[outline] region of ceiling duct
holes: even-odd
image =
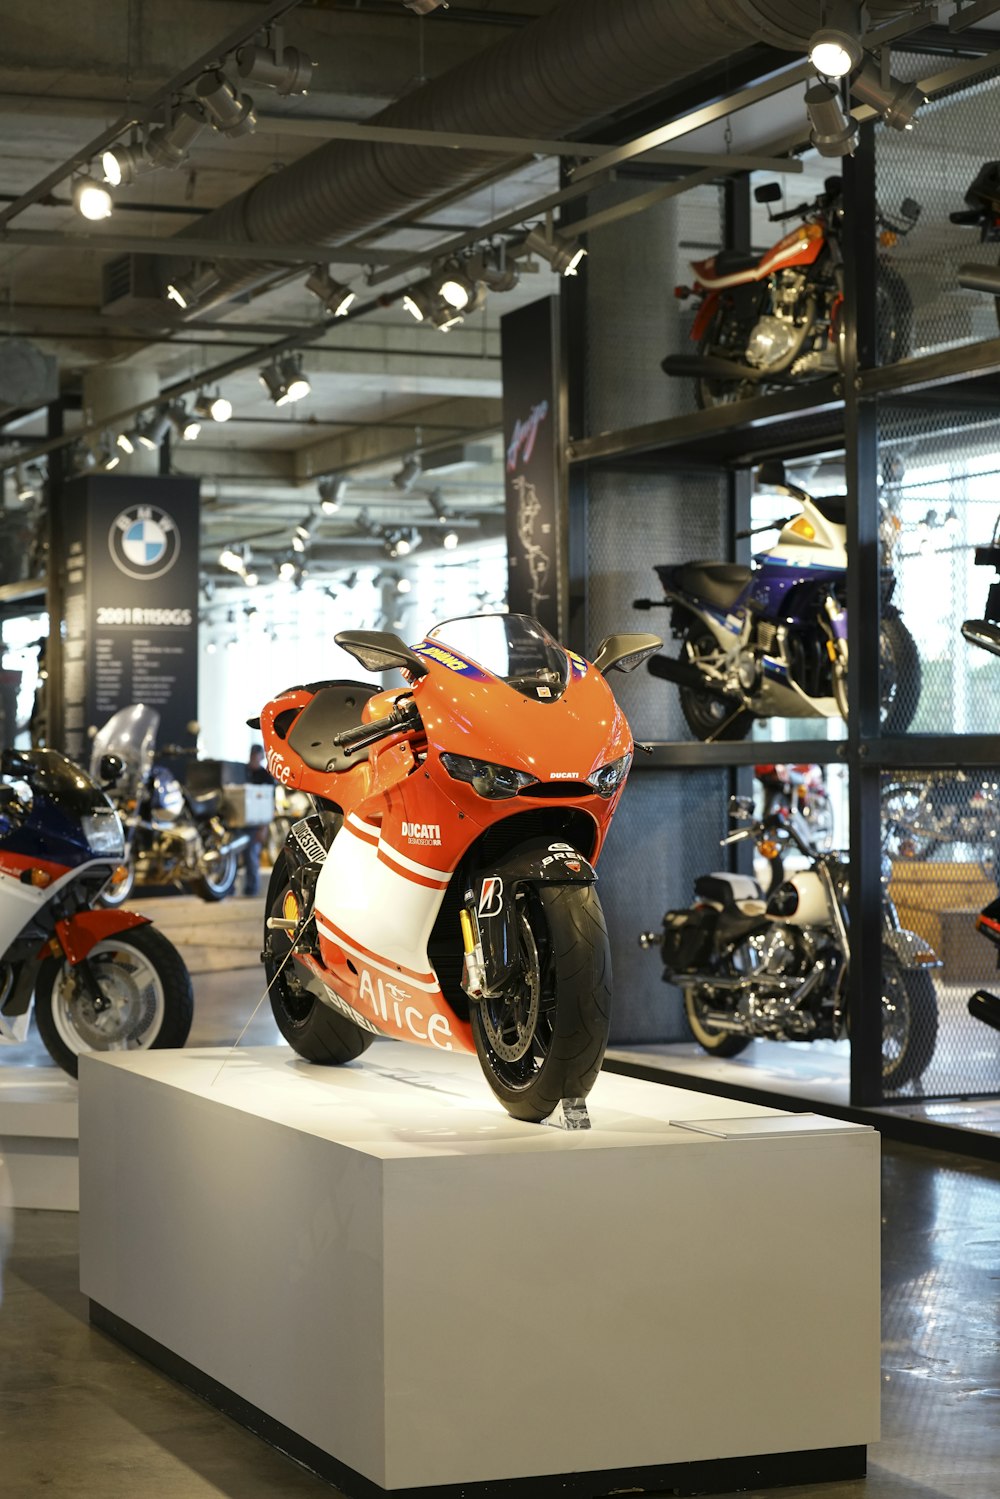
[[[431,130],[546,138],[565,137],[754,44],[765,43],[806,55],[809,39],[824,18],[823,0],[650,0],[562,0],[549,14],[384,109],[372,123]],[[474,178],[497,163],[495,153],[337,140],[327,143],[201,219],[191,233],[233,241],[333,243],[366,231]],[[200,311],[286,268],[228,259],[220,286]],[[869,0],[867,12],[874,23],[919,9],[919,0]]]
[[[472,467],[488,465],[494,460],[493,448],[486,444],[473,444],[465,443],[423,452],[419,456],[422,471],[439,477],[447,473],[460,472]]]

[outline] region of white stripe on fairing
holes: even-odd
[[[374,967],[404,984],[427,993],[438,993],[439,985],[435,982],[425,981],[400,972],[398,968],[370,956],[325,926],[321,919],[317,916],[317,928],[331,943],[354,956],[366,967]]]
[[[379,849],[407,869],[431,879],[435,879],[447,884],[451,877],[451,871],[423,864],[404,854],[383,839],[377,830],[359,819],[353,813],[348,815],[347,823],[365,832],[370,840],[373,834],[379,838]]]
[[[379,857],[378,845],[354,835],[336,837],[320,870],[316,894],[316,909],[356,944],[386,962],[423,976],[434,971],[426,947],[444,897],[443,887],[417,883],[414,877]]]

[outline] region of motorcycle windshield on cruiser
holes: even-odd
[[[815,199],[767,216],[773,224],[799,219],[799,223],[761,256],[751,249],[724,249],[691,265],[694,282],[674,288],[677,298],[695,300],[697,307],[690,333],[698,352],[668,355],[660,365],[667,375],[694,378],[697,406],[704,409],[839,371],[842,367],[844,289],[841,244],[844,214],[841,177],[831,176]],[[880,248],[876,300],[879,364],[903,358],[909,350],[912,302],[904,281],[888,261],[887,249],[908,233],[919,217],[921,206],[907,197],[896,215],[877,213]],[[783,196],[779,183],[766,183],[754,190],[757,202],[769,204]]]
[[[681,988],[687,1020],[697,1043],[712,1056],[732,1058],[744,1051],[754,1038],[804,1042],[847,1037],[847,981],[850,959],[847,904],[849,867],[842,852],[818,852],[796,813],[782,810],[754,820],[749,802],[733,798],[732,818],[744,823],[721,841],[725,844],[752,839],[763,857],[774,863],[782,846],[797,854],[800,866],[764,894],[754,878],[722,870],[697,877],[691,906],[665,912],[660,931],[640,934],[640,946],[660,949],[664,982]],[[938,1022],[937,994],[930,970],[941,965],[923,938],[902,928],[887,888],[892,865],[885,859],[883,871],[881,993],[883,1086],[894,1091],[924,1073],[935,1051]]]
[[[846,529],[844,496],[814,497],[786,480],[780,463],[760,468],[759,481],[792,496],[801,512],[758,530],[780,529],[776,545],[756,557],[753,566],[701,561],[654,566],[666,596],[662,600],[636,599],[634,608],[669,607],[673,637],[681,642],[679,657],[654,656],[647,665],[652,675],[679,685],[682,714],[694,738],[705,741],[743,739],[756,718],[834,718],[847,716],[848,623],[846,605]],[[880,654],[881,721],[884,733],[902,733],[909,725],[918,707],[921,673],[918,649],[892,601],[895,581],[887,548],[883,548]]]
[[[126,767],[113,795],[125,828],[126,850],[117,876],[102,896],[105,906],[124,904],[136,883],[153,884],[185,883],[205,901],[219,901],[231,893],[237,879],[239,854],[249,841],[248,835],[224,825],[222,787],[196,794],[184,787],[167,767],[154,763],[160,716],[154,708],[136,703],[115,713],[97,733],[92,745],[91,774],[96,775],[102,756],[115,755]]]
[[[94,909],[123,858],[124,840],[120,819],[100,786],[66,758],[52,749],[4,750],[0,765],[0,1043],[19,1044],[26,1039],[33,1005],[40,1036],[55,1061],[75,1077],[81,1052],[182,1046],[189,1032],[193,1013],[190,977],[178,952],[145,918],[129,911]],[[105,782],[122,768],[106,759],[100,769]]]
[[[493,1092],[515,1118],[540,1122],[564,1100],[584,1100],[599,1071],[609,1035],[611,959],[594,869],[633,757],[633,736],[603,676],[609,669],[632,670],[662,644],[654,635],[616,635],[602,642],[593,664],[560,646],[536,620],[517,614],[455,619],[438,626],[412,650],[391,633],[342,631],[335,640],[370,672],[402,671],[406,691],[377,691],[371,683],[339,680],[290,688],[264,706],[259,721],[270,772],[280,785],[310,793],[317,811],[293,825],[268,887],[264,959],[276,1023],[297,1053],[316,1063],[341,1063],[357,1057],[378,1034],[450,1051],[476,1053]]]

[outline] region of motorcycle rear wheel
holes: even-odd
[[[747,399],[762,392],[762,386],[754,380],[730,380],[697,377],[695,381],[695,400],[698,409],[705,410]],[[744,356],[745,338],[737,337],[732,348],[727,346],[727,336],[731,339],[736,331],[725,307],[720,305],[705,333],[697,344],[697,356],[717,355],[742,361]]]
[[[754,714],[742,709],[737,698],[722,698],[681,685],[679,689],[680,706],[686,723],[695,738],[704,742],[710,740],[728,741],[745,739],[752,725]],[[696,621],[685,632],[680,659],[683,663],[696,665],[699,657],[709,656],[719,651],[718,643],[707,627]]]
[[[296,1053],[308,1061],[321,1065],[341,1065],[356,1059],[371,1045],[373,1035],[333,1009],[297,982],[292,959],[287,959],[292,939],[284,932],[267,930],[265,925],[265,970],[272,1013],[282,1035]],[[285,897],[290,891],[286,858],[282,852],[273,867],[266,897],[266,916],[282,916]]]
[[[178,951],[164,935],[149,925],[134,927],[95,944],[86,961],[108,1008],[97,1013],[82,989],[74,969],[65,959],[49,959],[40,968],[35,988],[35,1015],[39,1033],[52,1058],[71,1075],[77,1076],[80,1053],[92,1051],[173,1048],[184,1046],[194,1017],[190,975]]]
[[[709,1007],[706,994],[693,984],[684,987],[684,1004],[685,1014],[696,1041],[705,1051],[714,1056],[729,1058],[737,1056],[751,1044],[752,1037],[720,1029],[712,1025],[704,1016]]]
[[[206,902],[219,902],[231,894],[235,886],[238,874],[239,854],[234,852],[220,855],[209,867],[208,871],[190,881],[190,889]]]
[[[112,882],[102,893],[99,899],[102,906],[110,908],[117,908],[125,904],[134,889],[136,881],[136,870],[134,860],[127,855],[121,867],[125,868],[125,874],[120,880]]]
[[[887,1091],[895,1091],[924,1073],[935,1052],[938,1027],[938,1008],[936,991],[932,975],[924,969],[902,969],[893,951],[884,948],[881,982],[882,1030],[882,1082]]]
[[[491,1089],[513,1117],[530,1122],[542,1122],[564,1098],[586,1098],[598,1074],[608,1042],[611,998],[611,958],[606,926],[597,893],[592,885],[530,886],[518,903],[519,974],[506,994],[471,1003],[471,1024],[476,1051]]]

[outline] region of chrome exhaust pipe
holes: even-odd
[[[223,842],[217,849],[206,850],[201,861],[205,864],[216,863],[222,858],[231,854],[240,852],[250,844],[250,835],[245,832]]]

